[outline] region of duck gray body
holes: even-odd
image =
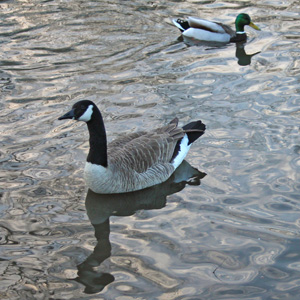
[[[97,193],[120,193],[140,190],[157,184],[166,181],[180,164],[186,155],[190,147],[192,142],[204,133],[205,126],[201,121],[193,122],[181,128],[178,125],[178,119],[176,118],[167,125],[149,132],[143,131],[121,136],[107,145],[106,142],[106,135],[102,118],[101,113],[93,102],[87,100],[83,100],[74,105],[72,111],[64,115],[60,119],[72,118],[84,121],[87,123],[90,135],[90,149],[85,168],[84,174],[86,183],[91,190]],[[76,110],[76,107],[81,107],[81,109]]]

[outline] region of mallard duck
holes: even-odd
[[[116,139],[107,145],[106,133],[102,116],[99,109],[92,101],[86,100],[82,100],[73,105],[72,110],[60,117],[59,120],[66,119],[70,119],[87,122],[90,137],[89,139],[90,147],[84,172],[87,185],[93,192],[106,194],[115,193],[121,193],[139,190],[161,183],[167,180],[184,159],[194,141],[204,134],[205,126],[200,120],[192,122],[182,127],[178,127],[178,119],[176,118],[166,125],[148,132],[144,131],[128,134]]]
[[[196,39],[201,41],[216,42],[224,43],[233,42],[240,42],[248,39],[244,30],[244,26],[247,25],[257,30],[261,29],[253,23],[249,15],[244,13],[240,13],[236,18],[235,22],[236,32],[227,25],[220,23],[209,21],[194,17],[189,17],[185,20],[181,19],[173,19],[173,22],[177,28],[178,27],[184,37]]]

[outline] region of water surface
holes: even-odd
[[[1,299],[197,299],[298,299],[300,271],[299,242],[299,155],[300,151],[299,134],[299,32],[300,6],[298,1],[100,1],[1,1],[0,43],[2,48],[0,60],[1,171],[0,242]],[[199,118],[207,125],[207,132],[192,147],[187,158],[189,164],[207,175],[194,184],[176,186],[169,192],[150,200],[145,195],[122,198],[90,201],[83,179],[83,167],[88,148],[86,124],[71,122],[61,122],[56,119],[81,98],[95,101],[103,113],[109,141],[123,132],[133,132],[141,128],[156,128],[178,116],[181,125]],[[172,25],[171,18],[186,15],[200,16],[233,25],[235,15],[245,11],[263,31],[257,32],[247,27],[248,41],[245,45],[232,44],[223,46],[184,43],[177,28]],[[89,212],[91,208],[97,213],[93,218]]]

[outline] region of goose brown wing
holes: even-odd
[[[169,164],[174,152],[177,141],[183,137],[185,133],[184,133],[183,129],[177,127],[178,120],[174,119],[171,123],[163,127],[148,133],[142,132],[128,135],[128,136],[119,138],[108,145],[109,160],[112,164],[121,169],[133,170],[139,173],[143,173],[153,166],[160,164]]]
[[[109,143],[108,147],[109,151],[116,151],[121,149],[125,147],[126,144],[132,142],[132,141],[137,139],[142,136],[147,134],[147,132],[143,131],[139,131],[141,132],[137,132],[128,134],[124,134],[120,136],[111,142]]]

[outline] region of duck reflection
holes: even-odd
[[[238,64],[242,66],[250,65],[252,57],[260,53],[261,51],[251,54],[247,54],[245,51],[245,47],[246,43],[244,42],[239,42],[241,43],[236,43],[236,50],[235,55],[238,60]],[[224,48],[228,46],[228,44],[212,42],[205,42],[187,38],[185,37],[183,38],[182,36],[178,38],[178,41],[182,42],[183,41],[186,45],[191,46],[202,46],[209,47],[205,50],[216,48]]]
[[[227,47],[228,44],[224,43],[217,42],[213,41],[202,41],[191,38],[181,36],[177,38],[177,41],[182,42],[183,42],[188,46],[199,46],[208,47],[208,49],[215,48],[223,48]]]
[[[194,168],[188,162],[183,161],[170,178],[165,182],[160,184],[143,190],[121,194],[96,194],[89,189],[86,198],[86,208],[88,216],[95,230],[95,235],[97,242],[93,252],[84,262],[77,266],[78,270],[78,276],[75,280],[85,285],[84,293],[91,294],[98,293],[107,285],[114,281],[114,276],[108,273],[96,271],[93,268],[98,266],[111,255],[111,245],[109,239],[110,229],[109,216],[131,216],[137,211],[142,209],[147,210],[163,208],[166,204],[166,197],[182,190],[187,185],[200,185],[200,180],[207,175]]]
[[[260,51],[252,54],[246,54],[245,50],[244,48],[246,43],[236,43],[236,54],[235,52],[236,57],[238,60],[238,64],[242,66],[250,65],[252,57],[259,53],[260,53]]]

